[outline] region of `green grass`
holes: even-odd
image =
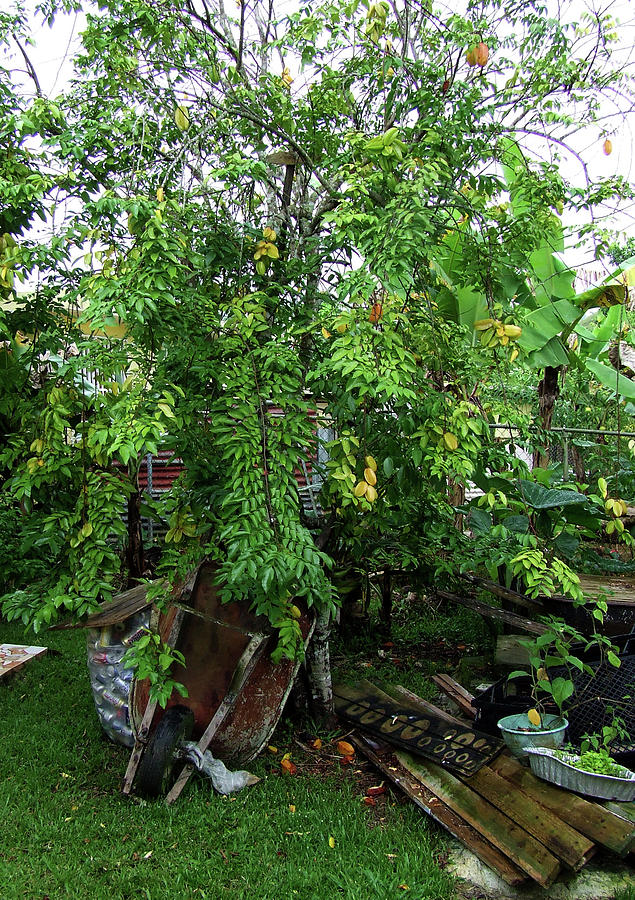
[[[253,898],[257,900],[288,898],[426,898],[441,900],[455,896],[452,879],[434,862],[445,846],[442,832],[411,805],[391,798],[380,815],[362,805],[354,771],[326,776],[304,773],[300,758],[296,777],[273,774],[271,759],[258,759],[250,768],[264,780],[229,799],[218,796],[202,778],[192,782],[177,805],[169,810],[164,803],[124,799],[119,791],[129,752],[105,739],[96,718],[86,670],[84,632],[43,634],[39,642],[59,652],[29,663],[22,672],[0,685],[0,784],[0,894],[2,900],[76,898],[119,900],[126,898]],[[0,641],[38,643],[17,628],[0,623]],[[280,749],[294,750],[287,725],[276,735]]]

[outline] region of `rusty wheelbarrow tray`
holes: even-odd
[[[186,582],[175,589],[166,611],[160,614],[154,609],[150,627],[158,628],[162,639],[185,655],[186,667],[173,666],[173,677],[187,688],[188,698],[172,695],[165,711],[177,706],[191,711],[198,749],[203,753],[209,748],[215,757],[238,767],[256,757],[267,743],[278,721],[298,670],[299,661],[285,660],[274,664],[270,657],[278,639],[265,616],[257,616],[243,603],[221,604],[216,581],[216,569],[211,563],[203,563]],[[155,701],[149,701],[149,682],[135,682],[131,696],[130,713],[135,733],[135,742],[122,787],[123,794],[131,793],[138,773],[145,753],[150,748],[164,712]],[[179,797],[195,767],[187,762],[167,795],[167,802],[172,803]],[[312,633],[313,623],[307,614],[301,614],[300,624],[306,647]]]

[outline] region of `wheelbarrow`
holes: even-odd
[[[152,610],[151,627],[157,628],[163,641],[184,654],[186,666],[173,665],[173,678],[187,687],[188,697],[172,694],[165,710],[149,698],[149,681],[134,681],[129,709],[136,739],[121,789],[125,795],[133,791],[148,796],[166,794],[169,805],[179,797],[194,770],[193,764],[179,758],[179,745],[193,736],[201,754],[209,749],[215,757],[238,767],[252,760],[268,742],[281,714],[299,668],[299,660],[272,661],[271,655],[278,638],[266,617],[254,615],[243,602],[221,603],[217,583],[217,570],[211,563],[203,563],[185,583],[175,588],[165,611]],[[312,634],[313,622],[304,612],[299,621],[306,647]]]

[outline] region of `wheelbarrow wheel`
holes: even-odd
[[[179,745],[191,737],[194,724],[194,717],[192,711],[184,706],[177,705],[169,708],[163,716],[148,744],[140,762],[135,780],[135,789],[137,793],[149,797],[158,797],[167,793],[178,776],[178,766],[174,755]]]

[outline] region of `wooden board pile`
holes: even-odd
[[[518,885],[531,879],[544,887],[550,886],[563,870],[579,871],[600,847],[622,856],[635,852],[635,804],[601,804],[590,801],[540,780],[504,751],[469,777],[451,773],[444,767],[360,731],[352,736],[353,743],[382,773],[420,808],[457,838],[510,885]],[[386,703],[397,700],[406,715],[434,715],[465,729],[466,724],[399,686],[383,686],[383,692],[366,681],[354,686],[359,692],[377,698],[383,693]],[[464,699],[470,695],[457,685],[453,691]]]

